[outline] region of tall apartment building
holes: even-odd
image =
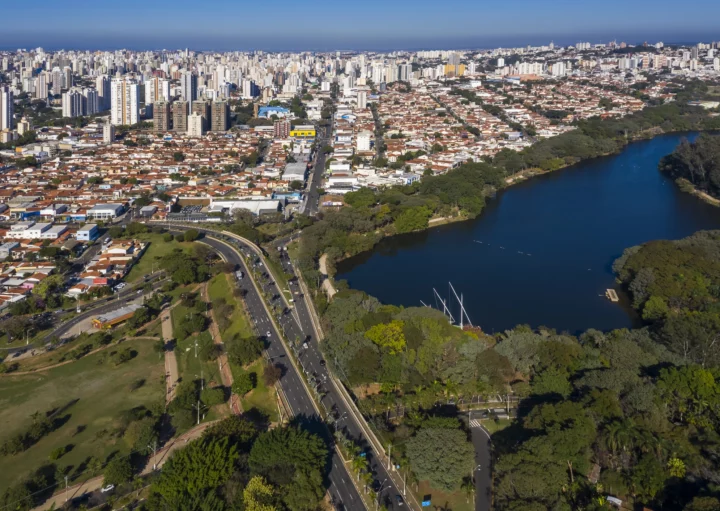
[[[0,131],[5,130],[14,130],[14,95],[12,89],[8,86],[0,86]]]
[[[289,120],[278,120],[274,122],[274,138],[285,139],[289,138],[290,134],[290,130],[291,124]]]
[[[205,131],[208,129],[210,118],[210,103],[206,101],[198,100],[200,101],[194,101],[191,106],[191,113],[195,113],[201,115],[202,119],[203,130]]]
[[[114,125],[130,125],[137,124],[139,120],[139,105],[140,101],[139,94],[139,85],[133,81],[120,78],[111,80],[111,123]]]
[[[188,109],[187,102],[183,101],[175,101],[171,106],[173,130],[177,132],[188,132]]]
[[[70,118],[84,115],[83,103],[84,97],[81,90],[77,88],[72,88],[62,94],[62,113],[63,117],[68,117]]]
[[[96,78],[96,89],[98,93],[99,106],[100,111],[104,111],[110,109],[111,104],[111,100],[110,87],[111,82],[109,77],[105,75],[101,75]]]
[[[48,89],[48,84],[47,75],[45,72],[41,72],[35,79],[35,88],[34,97],[38,99],[47,100],[49,92]]]
[[[188,71],[182,73],[180,80],[181,84],[181,96],[183,100],[189,104],[193,101],[197,100],[198,96],[197,87],[197,76]]]
[[[229,104],[224,100],[219,101],[213,101],[211,108],[211,123],[210,130],[216,132],[229,130]]]
[[[203,137],[205,130],[205,121],[202,115],[198,113],[192,113],[188,118],[188,135],[191,137]]]
[[[107,123],[103,125],[103,143],[113,143],[115,140],[115,126],[111,124]]]
[[[357,108],[360,109],[365,109],[367,106],[367,91],[363,90],[358,90],[357,93]]]
[[[161,133],[169,131],[171,128],[171,106],[169,102],[163,101],[157,101],[153,106],[153,131],[157,133]]]
[[[170,101],[170,82],[155,76],[144,82],[145,94],[145,105],[151,105],[160,101]]]

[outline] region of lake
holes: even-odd
[[[657,170],[658,161],[673,150],[683,136],[693,139],[697,134],[673,134],[630,144],[620,154],[591,160],[517,184],[488,199],[486,208],[478,219],[433,228],[424,232],[387,238],[370,251],[339,263],[336,279],[346,279],[352,288],[363,290],[388,304],[443,307],[434,297],[433,287],[447,301],[455,318],[459,318],[459,306],[448,286],[451,281],[458,294],[462,294],[465,308],[472,323],[490,334],[520,324],[543,325],[576,334],[591,327],[602,330],[638,326],[640,320],[629,307],[627,295],[620,293],[621,303],[611,303],[604,295],[607,288],[618,289],[610,266],[625,248],[656,239],[679,239],[699,230],[720,228],[720,209],[680,191],[674,183]]]

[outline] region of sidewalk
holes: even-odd
[[[175,392],[179,376],[176,356],[174,350],[170,350],[166,349],[164,353],[165,355],[166,395],[166,403],[170,403],[175,396]],[[171,307],[162,310],[160,318],[162,326],[162,334],[164,342],[167,343],[173,338],[173,333],[171,313]]]
[[[68,488],[66,493],[65,488],[60,487],[47,501],[40,506],[33,508],[33,511],[44,511],[53,508],[60,509],[66,501],[66,494],[68,501],[72,499],[91,492],[99,490],[102,486],[104,480],[104,476],[100,475],[77,484]],[[199,438],[206,429],[218,421],[212,421],[197,426],[177,438],[172,440],[165,446],[156,453],[154,457],[150,457],[147,464],[139,475],[146,475],[153,471],[155,463],[157,468],[162,467],[169,458],[171,453],[178,449],[183,447],[190,441]]]

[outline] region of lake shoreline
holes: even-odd
[[[486,202],[488,198],[495,198],[497,192],[501,192],[510,188],[515,185],[521,184],[534,178],[558,172],[585,163],[621,154],[630,144],[651,140],[662,136],[696,132],[678,131],[663,131],[660,127],[645,131],[641,135],[629,138],[619,151],[580,160],[569,164],[565,164],[555,169],[547,170],[537,168],[525,169],[504,179],[507,184],[490,196],[485,196]],[[405,233],[389,233],[381,230],[382,235],[371,248],[350,256],[345,256],[334,261],[326,276],[334,282],[337,264],[373,251],[379,244],[385,240],[399,236],[422,233],[437,227],[480,219],[483,215],[486,207],[481,211],[476,217],[438,217],[429,219],[428,226],[423,229]],[[701,196],[702,192],[698,191],[697,197],[709,203],[720,207],[720,199],[716,205]]]
[[[487,331],[499,331],[522,323],[578,333],[592,327],[602,330],[638,327],[638,321],[626,309],[605,299],[606,289],[619,288],[611,269],[612,263],[626,248],[659,239],[681,239],[699,230],[720,229],[720,210],[681,192],[675,183],[657,168],[658,161],[675,148],[684,135],[693,140],[699,132],[688,132],[635,141],[620,153],[586,160],[567,172],[530,172],[538,180],[518,180],[500,190],[493,201],[487,194],[487,203],[475,222],[456,221],[444,229],[431,229],[444,221],[433,222],[427,229],[400,236],[376,231],[374,235],[379,242],[372,249],[342,260],[336,267],[335,281],[347,280],[350,287],[376,297],[383,303],[410,306],[420,305],[421,301],[434,307],[433,288],[457,307],[457,301],[448,289],[448,281],[463,295],[470,317]]]

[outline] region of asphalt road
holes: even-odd
[[[321,149],[329,142],[328,136],[322,136],[317,139],[317,154],[315,166],[310,177],[310,181],[302,213],[309,216],[313,216],[318,213],[320,195],[318,192],[325,169],[326,156]],[[330,131],[331,127],[319,128],[326,133]]]
[[[474,472],[475,485],[476,489],[475,496],[475,507],[476,511],[490,511],[491,507],[492,460],[491,451],[491,441],[489,433],[475,421],[471,421],[470,425],[471,429],[471,436],[475,452],[475,462],[476,466]]]
[[[281,317],[281,325],[285,331],[287,339],[299,339],[301,346],[303,341],[307,342],[308,348],[298,348],[299,359],[306,373],[318,382],[319,390],[324,393],[321,401],[326,409],[338,422],[338,426],[366,452],[370,469],[375,479],[376,489],[381,489],[380,499],[389,508],[407,508],[401,489],[395,486],[387,471],[387,467],[376,457],[368,440],[351,412],[340,397],[339,392],[330,381],[330,376],[314,333],[309,312],[305,300],[299,299],[301,292],[299,285],[295,282],[290,282],[290,291],[294,298],[294,312]],[[283,254],[282,265],[286,272],[294,275],[294,269],[287,255]],[[250,249],[230,237],[229,241],[249,255],[253,253]],[[279,296],[283,291],[273,282],[264,287]],[[398,505],[397,496],[402,496],[403,506]]]
[[[284,367],[283,375],[278,381],[294,416],[303,416],[311,422],[319,423],[321,419],[318,415],[298,373],[294,370],[284,346],[278,337],[272,322],[252,282],[247,266],[234,250],[212,237],[206,236],[202,240],[212,247],[228,261],[239,266],[246,276],[237,285],[246,292],[245,299],[248,312],[253,319],[259,334],[266,336],[266,352],[271,361]],[[364,511],[365,507],[338,454],[333,450],[331,461],[332,466],[329,473],[329,492],[337,509]],[[282,316],[280,323],[290,339],[303,335],[290,314]],[[245,254],[251,253],[245,246]]]

